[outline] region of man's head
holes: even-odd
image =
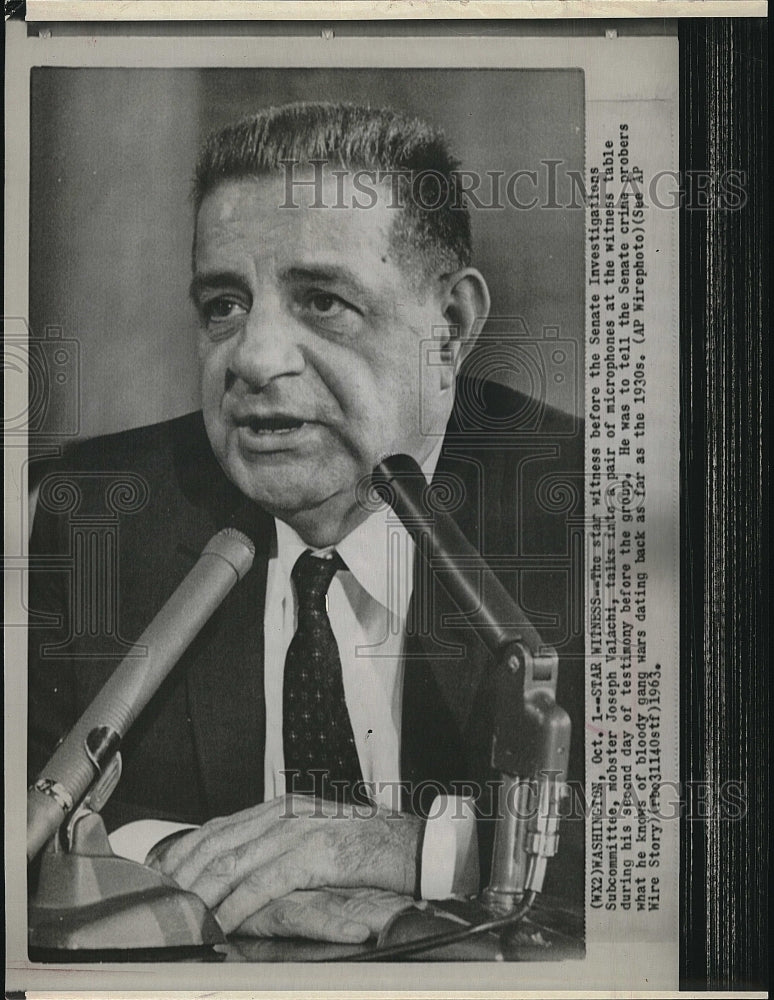
[[[339,105],[305,104],[272,109],[223,130],[207,141],[197,168],[195,199],[197,212],[192,293],[201,318],[200,348],[204,417],[213,448],[226,473],[244,493],[293,526],[311,545],[335,543],[358,522],[354,487],[383,455],[402,450],[423,462],[442,434],[453,403],[455,375],[489,308],[484,279],[470,267],[470,228],[452,160],[441,135],[425,125],[394,113]]]

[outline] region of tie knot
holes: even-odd
[[[307,550],[297,560],[292,571],[291,576],[296,592],[299,606],[306,606],[318,604],[324,599],[333,578],[338,571],[344,569],[345,565],[339,554],[334,551],[330,557],[320,557]]]

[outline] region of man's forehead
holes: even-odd
[[[223,181],[203,199],[197,218],[194,259],[197,270],[211,256],[229,252],[241,254],[252,249],[257,255],[263,251],[279,256],[323,258],[329,256],[348,261],[358,270],[374,264],[387,265],[391,260],[391,229],[397,215],[384,198],[368,208],[357,208],[349,200],[342,204],[342,182],[346,196],[347,182],[329,176],[323,180],[322,198],[317,198],[318,207],[312,207],[320,189],[302,188],[290,203],[286,197],[286,181],[281,175]]]
[[[334,202],[315,209],[297,199],[295,207],[285,202],[285,181],[281,175],[223,181],[203,199],[199,212],[194,250],[194,271],[198,279],[208,279],[211,274],[237,273],[267,266],[278,276],[288,280],[314,278],[358,286],[359,290],[385,291],[405,286],[405,275],[391,253],[390,228],[397,214],[384,203],[368,209],[334,207]],[[333,176],[334,190],[323,193],[336,195],[338,182]]]
[[[387,233],[399,210],[389,181],[380,179],[372,172],[325,169],[314,174],[307,168],[299,166],[290,174],[273,174],[224,180],[205,195],[198,213],[198,224],[236,224],[261,221],[271,224],[297,225],[310,223],[335,225],[346,219],[348,225],[358,224],[365,231]]]

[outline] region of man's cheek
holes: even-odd
[[[229,367],[231,350],[229,341],[227,340],[219,344],[213,343],[208,337],[201,335],[198,342],[198,352],[200,379],[204,392],[216,393],[219,397],[223,392],[225,387],[225,374]]]
[[[202,380],[209,378],[220,365],[216,359],[217,347],[204,333],[200,333],[197,342],[197,353],[200,369],[200,373]]]
[[[382,407],[376,414],[372,412],[363,413],[355,420],[349,422],[346,432],[339,436],[337,449],[341,457],[347,460],[357,478],[369,474],[373,467],[383,456],[384,449],[388,444],[387,432],[392,424],[392,415]]]

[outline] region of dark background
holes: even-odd
[[[80,343],[80,435],[86,437],[165,419],[198,407],[198,380],[195,356],[195,315],[187,302],[192,218],[190,187],[198,145],[209,131],[263,106],[305,99],[345,100],[401,109],[442,127],[465,170],[539,171],[539,199],[546,195],[544,160],[560,160],[559,185],[565,170],[584,171],[584,82],[581,70],[245,70],[37,69],[32,72],[31,115],[30,325],[37,338],[53,327]],[[511,329],[514,316],[523,318],[531,335],[539,340],[544,326],[555,327],[578,346],[578,365],[584,332],[584,213],[581,208],[525,211],[510,208],[473,212],[475,262],[489,281],[497,333]],[[547,379],[547,402],[569,411],[583,411],[580,370],[575,378]],[[64,430],[54,401],[45,417],[44,431]],[[532,192],[520,185],[519,196],[526,201]]]

